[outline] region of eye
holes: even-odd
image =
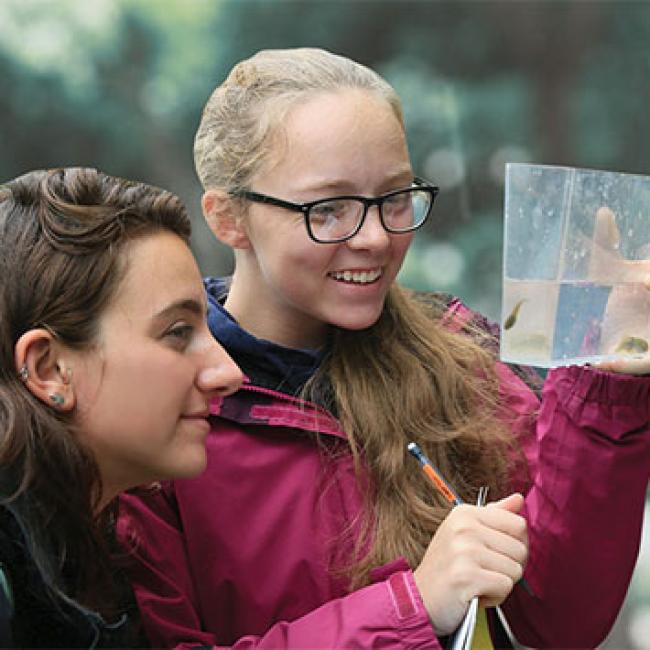
[[[403,209],[407,207],[412,199],[413,195],[412,191],[403,191],[388,197],[384,201],[385,205],[386,205],[393,209]]]
[[[164,333],[163,338],[171,342],[175,347],[184,348],[189,343],[193,335],[195,329],[193,325],[184,322],[182,323],[177,323],[173,325]]]
[[[350,208],[349,202],[338,200],[334,200],[330,201],[325,201],[316,205],[312,206],[310,213],[310,218],[314,221],[321,223],[335,219],[340,219],[346,216]]]

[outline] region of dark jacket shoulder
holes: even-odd
[[[62,648],[81,648],[124,647],[127,630],[127,617],[123,617],[114,624],[106,624],[98,613],[89,610],[50,585],[40,570],[24,531],[17,518],[5,507],[0,507],[0,562],[7,584],[6,589],[0,590],[0,647],[35,648],[41,647]]]

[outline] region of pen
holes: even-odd
[[[434,485],[445,498],[455,506],[463,504],[462,500],[449,484],[442,476],[438,470],[414,441],[407,444],[407,450],[421,463],[423,471]],[[532,589],[523,576],[517,583],[525,589],[529,595],[534,596]],[[479,498],[484,497],[480,491]]]
[[[407,446],[408,451],[421,463],[424,472],[438,490],[448,501],[454,505],[461,505],[463,502],[458,495],[445,480],[435,466],[431,462],[416,443],[410,442]]]

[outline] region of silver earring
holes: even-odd
[[[19,371],[19,374],[20,378],[23,382],[27,382],[29,378],[29,371],[25,362],[21,367]]]
[[[61,394],[57,393],[53,393],[49,395],[49,398],[53,403],[56,407],[60,407],[64,405],[65,401],[65,399]]]

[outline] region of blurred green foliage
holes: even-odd
[[[228,271],[231,260],[205,228],[200,217],[200,188],[193,172],[192,139],[204,102],[235,62],[265,47],[319,46],[347,55],[377,69],[393,83],[403,99],[414,168],[443,187],[433,218],[419,237],[401,279],[409,285],[458,292],[467,302],[496,318],[499,310],[503,163],[512,159],[648,173],[650,127],[646,118],[650,89],[650,4],[646,2],[479,1],[325,0],[4,0],[0,5],[0,178],[7,179],[32,168],[65,165],[92,165],[113,174],[143,179],[179,193],[196,217],[194,249],[206,274]],[[456,262],[443,273],[436,273],[436,254],[445,249]]]

